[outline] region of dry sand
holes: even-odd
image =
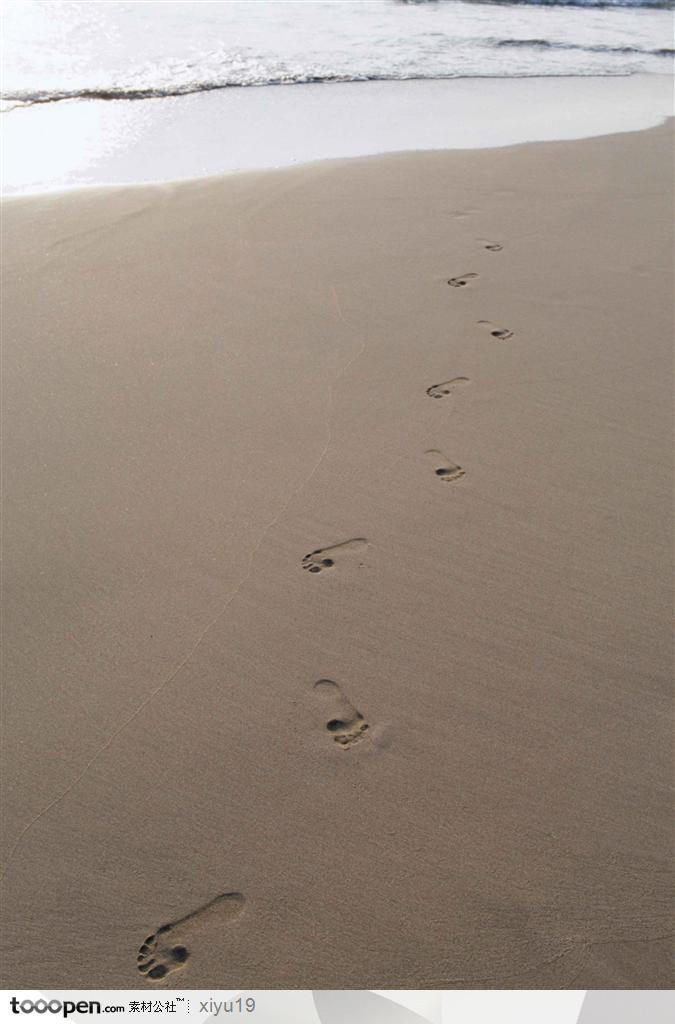
[[[636,134],[487,151],[392,155],[170,186],[96,191],[10,201],[4,211],[5,764],[3,984],[14,988],[113,987],[656,987],[672,985],[670,734],[671,388],[671,130],[664,127]]]

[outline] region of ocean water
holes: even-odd
[[[3,35],[2,97],[5,108],[78,98],[139,100],[217,90],[235,86],[261,86],[274,84],[480,77],[577,76],[672,72],[673,51],[673,3],[656,0],[479,2],[475,0],[211,0],[176,2],[105,0],[6,0],[1,4]]]
[[[650,127],[672,114],[673,3],[656,0],[479,2],[475,0],[182,0],[2,0],[2,186],[4,195],[95,185],[169,181],[318,160],[400,151],[512,145],[524,141],[571,138]]]

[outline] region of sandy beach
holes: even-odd
[[[470,151],[396,154],[225,176],[182,184],[88,190],[8,200],[3,209],[4,666],[3,985],[14,988],[663,988],[672,986],[671,859],[672,127],[634,133]]]

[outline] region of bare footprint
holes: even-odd
[[[209,924],[223,923],[242,912],[245,897],[240,892],[229,892],[218,896],[200,908],[169,924],[164,925],[146,939],[140,948],[137,957],[137,970],[146,977],[154,981],[159,981],[175,970],[184,966],[190,955],[189,946],[185,944],[185,940],[189,941],[190,934]]]
[[[503,250],[503,245],[497,242],[489,241],[485,239],[479,239],[485,249],[492,252],[498,252]]]
[[[314,691],[321,700],[325,708],[326,720],[325,728],[332,735],[335,742],[346,748],[362,740],[369,727],[362,715],[343,694],[338,684],[328,679],[321,679],[314,684]]]
[[[433,385],[426,389],[426,394],[433,398],[442,398],[452,393],[452,392],[469,383],[469,379],[465,377],[458,377],[441,383]]]
[[[331,569],[342,560],[343,556],[355,554],[367,547],[368,543],[365,538],[353,538],[353,539],[311,552],[302,558],[302,567],[311,573],[315,574],[327,569]]]
[[[503,341],[508,340],[513,337],[513,332],[507,328],[503,328],[489,321],[482,320],[477,322],[478,324],[488,330],[492,337],[496,338]]]
[[[467,273],[462,275],[452,278],[447,281],[448,285],[458,288],[466,286],[468,284],[479,276],[477,273]]]
[[[435,471],[436,475],[442,480],[448,482],[454,481],[463,476],[465,472],[463,468],[453,463],[439,450],[432,449],[427,450],[425,454],[431,456],[433,461],[436,466]]]

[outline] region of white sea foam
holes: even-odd
[[[2,90],[5,108],[77,98],[142,100],[241,86],[337,81],[623,74],[652,72],[668,73],[672,66],[672,4],[656,0],[577,0],[573,3],[526,0],[498,3],[457,0],[367,0],[310,0],[302,3],[279,0],[185,3],[26,0],[3,4],[4,59]]]

